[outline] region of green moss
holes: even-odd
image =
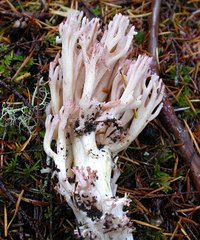
[[[142,31],[138,31],[136,35],[135,36],[135,41],[138,45],[143,43],[145,39],[145,33]]]
[[[92,13],[96,16],[100,16],[101,14],[101,13],[99,5],[96,6],[96,7],[92,9]]]
[[[0,59],[0,76],[3,77],[7,78],[8,77],[12,77],[16,72],[22,64],[26,58],[26,56],[19,55],[14,52],[14,50],[10,51],[7,53],[6,53],[8,50],[8,45],[4,45],[0,47],[0,55],[4,56],[1,58]],[[30,71],[30,69],[34,64],[34,59],[32,58],[31,57],[24,67],[22,71],[21,70],[18,76],[21,76]]]
[[[149,185],[156,187],[161,187],[165,188],[162,190],[166,193],[170,191],[171,190],[170,183],[170,179],[171,179],[170,175],[162,171],[161,172],[160,165],[158,164],[156,164],[154,168],[154,181]]]
[[[192,82],[191,73],[193,69],[193,68],[189,66],[181,64],[178,65],[178,70],[175,67],[170,70],[169,75],[170,79],[177,79],[177,76],[179,80],[179,82],[183,88],[179,96],[178,95],[177,108],[181,108],[190,107],[186,97],[190,99],[193,95],[193,90],[191,87],[191,80]],[[182,118],[188,119],[195,118],[200,111],[200,110],[197,105],[197,108],[195,108],[196,112],[196,114],[192,109],[184,110],[182,113],[181,111]],[[177,75],[177,71],[178,73],[178,77]]]
[[[56,36],[52,35],[46,35],[43,40],[43,42],[42,42],[45,47],[54,47],[56,44]]]

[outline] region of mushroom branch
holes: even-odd
[[[127,59],[130,53],[133,38],[136,33],[134,27],[130,25],[128,17],[117,14],[103,32],[100,27],[99,19],[95,18],[90,21],[78,11],[68,17],[66,21],[60,24],[59,28],[60,38],[56,40],[62,44],[62,51],[50,65],[49,76],[49,83],[51,95],[51,101],[47,109],[46,130],[44,141],[44,149],[47,155],[53,159],[56,166],[55,174],[58,180],[56,190],[61,194],[72,209],[77,219],[78,226],[74,233],[79,237],[86,239],[133,239],[132,233],[133,227],[131,222],[123,206],[128,206],[130,202],[127,195],[121,198],[116,196],[117,186],[116,182],[120,174],[117,162],[119,152],[127,148],[149,122],[158,115],[162,107],[162,100],[164,92],[164,87],[159,77],[151,71],[152,58],[140,55],[135,59]],[[56,140],[56,147],[52,147],[52,140]]]

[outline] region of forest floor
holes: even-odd
[[[0,239],[74,239],[73,234],[76,224],[72,210],[68,207],[63,199],[56,193],[51,176],[52,172],[46,171],[48,163],[43,148],[45,109],[50,100],[48,84],[48,75],[49,63],[53,60],[60,49],[55,40],[58,35],[58,26],[73,9],[82,10],[89,18],[100,17],[103,26],[118,12],[129,16],[131,23],[135,26],[138,33],[133,43],[133,58],[141,53],[148,54],[150,48],[149,44],[152,31],[148,22],[156,12],[152,12],[152,1],[146,0],[122,0],[82,1],[42,0],[28,1],[0,0],[0,149]],[[120,165],[122,173],[118,181],[118,195],[128,194],[132,201],[130,207],[130,216],[135,228],[133,234],[135,240],[146,240],[177,239],[200,240],[200,196],[198,178],[196,182],[190,167],[193,158],[187,159],[187,146],[182,155],[179,150],[184,143],[177,140],[176,135],[163,122],[161,117],[150,123],[126,151],[120,154]],[[198,73],[200,64],[199,59],[200,47],[198,0],[171,0],[162,2],[157,11],[160,17],[160,22],[158,26],[158,45],[156,52],[159,73],[166,86],[167,96],[182,127],[180,131],[188,131],[191,144],[195,152],[191,155],[200,154],[200,124],[199,120],[200,106],[200,80]]]

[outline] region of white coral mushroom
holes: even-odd
[[[117,165],[117,153],[128,147],[149,122],[157,116],[162,107],[162,100],[164,88],[161,81],[157,75],[151,73],[151,58],[147,56],[140,56],[135,60],[127,60],[133,37],[136,33],[133,26],[131,28],[128,17],[117,14],[109,24],[107,29],[103,32],[100,28],[99,20],[96,18],[90,21],[79,12],[75,12],[64,22],[59,26],[60,38],[58,42],[62,43],[62,50],[61,57],[50,64],[49,83],[51,95],[50,112],[46,120],[46,132],[44,140],[44,149],[49,157],[53,159],[57,168],[58,183],[56,188],[64,197],[75,213],[80,229],[74,233],[86,239],[114,239],[118,240],[127,239],[131,240],[133,227],[123,208],[130,203],[127,197],[122,198],[116,197],[116,182],[120,174]],[[55,138],[57,150],[51,149],[51,142]]]

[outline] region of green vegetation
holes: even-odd
[[[166,173],[162,171],[161,172],[160,165],[156,164],[154,168],[154,173],[153,178],[154,176],[154,182],[151,183],[151,186],[159,187],[160,189],[160,186],[165,193],[166,193],[170,191],[171,189],[170,184],[170,180],[172,179],[169,174]]]
[[[24,61],[26,57],[27,56],[18,55],[18,54],[14,52],[14,50],[9,51],[9,46],[5,44],[5,45],[0,46],[0,56],[3,55],[3,58],[0,58],[0,76],[4,77],[4,78],[8,77],[12,77],[22,64]],[[34,59],[31,57],[23,69],[19,74],[18,76],[22,76],[26,73],[27,73],[34,64]],[[7,53],[5,55],[5,52],[9,52]]]
[[[143,43],[145,39],[145,33],[142,31],[137,31],[137,34],[135,36],[135,41],[138,45]]]

